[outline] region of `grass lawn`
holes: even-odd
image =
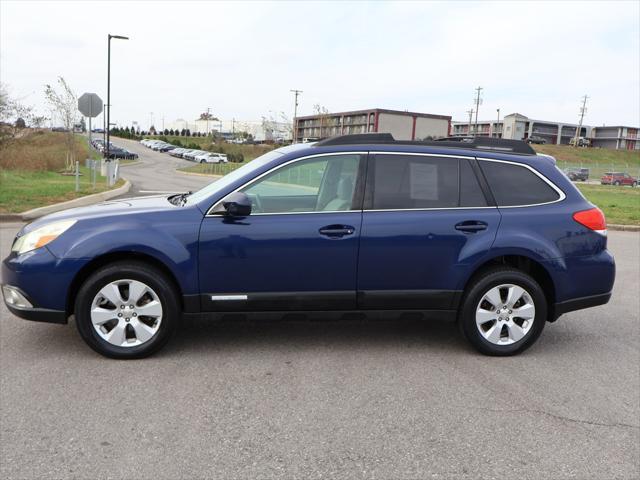
[[[180,168],[179,171],[202,174],[210,175],[221,176],[225,175],[247,163],[248,162],[239,163],[203,164],[195,164],[191,166]]]
[[[58,173],[64,170],[65,156],[65,134],[46,132],[28,136],[10,141],[2,146],[0,166],[0,213],[19,213],[35,208],[56,203],[107,190],[106,178],[97,174],[95,190],[92,185],[90,171],[84,167],[84,158],[99,158],[99,154],[88,147],[87,137],[76,136],[76,158],[80,159],[80,191],[75,192],[75,176],[68,176]],[[124,181],[120,180],[116,186],[122,185]]]
[[[591,202],[596,205],[604,212],[608,224],[640,225],[640,188],[622,187],[603,185],[576,184],[586,198]]]
[[[590,179],[598,180],[606,171],[619,171],[626,172],[634,176],[640,176],[640,151],[614,150],[598,148],[576,148],[564,145],[548,145],[531,145],[537,152],[551,155],[557,160],[557,164],[559,168],[563,169],[571,167],[576,168],[590,168]]]
[[[19,213],[35,208],[81,197],[90,194],[97,193],[108,190],[105,177],[96,176],[96,189],[92,188],[89,168],[80,167],[80,192],[75,192],[75,176],[64,176],[57,172],[45,171],[41,172],[6,170],[0,171],[0,213]],[[121,186],[125,181],[121,179],[116,186]]]

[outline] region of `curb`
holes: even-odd
[[[609,224],[611,225],[607,225],[607,229],[610,230],[622,231],[639,232],[640,230],[640,225],[627,225]]]
[[[128,192],[131,187],[131,182],[126,179],[124,185],[115,189],[85,196],[56,204],[40,207],[17,214],[0,214],[0,221],[6,222],[17,221],[17,222],[35,219],[48,214],[75,207],[86,206],[105,201]]]
[[[178,173],[183,175],[198,176],[208,177],[217,179],[222,177],[222,175],[208,174],[182,171],[177,169],[175,171]]]

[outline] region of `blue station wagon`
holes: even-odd
[[[311,144],[298,144],[271,151],[194,193],[125,199],[64,211],[38,219],[20,230],[2,267],[2,290],[6,305],[17,317],[65,324],[72,315],[82,338],[96,351],[112,358],[139,358],[155,352],[166,343],[184,315],[232,316],[317,315],[336,317],[353,314],[421,312],[424,316],[457,320],[462,333],[477,350],[488,355],[513,355],[534,344],[547,322],[553,322],[563,313],[609,302],[616,267],[607,247],[606,225],[602,212],[587,201],[548,156],[537,155],[525,142],[493,139],[474,139],[421,142],[395,141],[389,133],[338,136]]]

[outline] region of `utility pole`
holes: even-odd
[[[499,130],[500,112],[500,108],[498,108],[497,111],[497,115],[496,132],[496,138],[499,138]]]
[[[587,110],[586,105],[587,100],[589,97],[585,94],[582,98],[583,101],[580,110],[580,117],[579,124],[576,130],[574,142],[574,146],[578,148],[579,139],[583,122],[583,119],[585,114]]]
[[[481,104],[481,100],[480,96],[483,89],[483,88],[479,86],[475,89],[477,93],[476,94],[475,103],[476,105],[475,116],[474,137],[477,136],[478,124],[478,115],[479,105]]]
[[[152,125],[153,127],[153,112],[150,112],[150,120],[149,129],[150,129]]]
[[[474,110],[473,108],[465,112],[469,115],[468,136],[469,135],[471,135],[471,129],[473,116]]]
[[[297,116],[298,98],[298,97],[303,91],[295,89],[293,89],[289,91],[293,93],[294,93],[295,97],[294,104],[294,108],[293,129],[293,133],[292,137],[293,143],[296,143],[297,139],[297,124],[296,126],[297,120],[296,121]]]
[[[207,137],[209,134],[209,125],[210,107],[207,107],[206,116],[206,121]]]

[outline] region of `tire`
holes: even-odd
[[[485,272],[471,283],[466,290],[458,316],[459,328],[466,339],[482,354],[494,356],[508,356],[520,353],[535,343],[544,328],[547,318],[547,303],[545,295],[539,284],[529,275],[519,270],[509,267],[495,267]],[[499,303],[505,303],[509,301],[507,297],[511,287],[518,287],[524,290],[523,294],[515,298],[518,308],[511,308],[515,305],[507,303],[509,309],[504,312],[504,316],[497,313],[502,306],[498,305],[494,311],[490,311],[491,304],[486,300],[488,293],[497,291],[496,287],[505,285],[509,287],[498,290],[502,295]],[[487,319],[484,323],[476,322],[477,313],[479,319]],[[515,315],[518,311],[522,312],[522,318]],[[496,316],[495,322],[487,318]],[[507,322],[500,320],[509,318]],[[518,290],[512,290],[517,295]]]
[[[616,181],[612,184],[615,186],[620,186],[620,182],[618,181]]]
[[[638,183],[634,181],[631,186],[633,187],[631,188],[636,187],[637,187]]]
[[[177,292],[172,282],[162,272],[151,266],[141,262],[114,262],[99,269],[84,282],[78,293],[75,304],[75,320],[78,331],[86,343],[95,351],[110,358],[125,359],[143,358],[156,352],[169,340],[178,323],[181,313]],[[127,287],[136,288],[136,292],[145,292],[136,300],[129,297],[131,290]],[[119,298],[117,302],[110,302],[103,295],[104,291],[112,299]],[[128,298],[119,308],[117,303],[124,298],[125,294]],[[113,288],[115,281],[120,285],[116,292]],[[135,304],[130,310],[130,302]],[[94,327],[94,319],[98,326]],[[140,285],[147,287],[146,291]]]
[[[203,160],[201,160],[200,163],[202,164],[207,163]]]

